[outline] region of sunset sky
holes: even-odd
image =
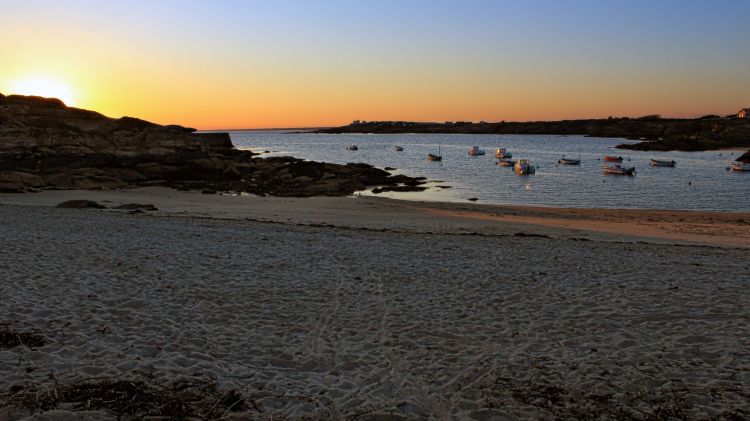
[[[162,123],[175,123],[203,129],[281,127],[307,127],[345,124],[354,119],[375,120],[472,121],[529,120],[656,114],[685,118],[710,113],[728,114],[750,105],[750,3],[746,1],[617,1],[611,0],[483,1],[352,0],[286,1],[166,1],[0,0],[0,93],[54,94],[78,107],[92,109],[114,117],[130,115]]]

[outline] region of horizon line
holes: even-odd
[[[634,120],[650,118],[657,118],[665,120],[695,120],[712,116],[719,118],[730,118],[737,117],[737,113],[723,115],[712,113],[689,116],[666,116],[659,114],[652,114],[635,117],[627,116],[587,117],[555,119],[535,120],[516,120],[512,121],[502,120],[494,121],[482,120],[478,121],[468,120],[455,120],[437,121],[415,120],[353,120],[348,123],[333,125],[312,126],[300,127],[272,127],[250,128],[201,128],[196,130],[201,132],[224,131],[258,131],[281,130],[315,130],[349,126],[358,122],[362,124],[379,123],[398,123],[400,122],[422,124],[445,124],[450,123],[454,124],[459,123],[479,124],[522,123],[557,122],[572,121],[619,119],[627,119]]]

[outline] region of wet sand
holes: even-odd
[[[369,196],[290,198],[209,195],[158,188],[144,188],[118,191],[48,191],[25,195],[0,194],[0,204],[51,206],[66,200],[87,199],[98,201],[107,206],[128,203],[151,203],[159,208],[158,215],[191,216],[225,219],[237,219],[296,224],[377,229],[402,232],[471,233],[486,235],[506,235],[520,232],[564,238],[582,238],[615,241],[642,241],[659,243],[700,244],[717,246],[750,248],[750,212],[708,212],[653,210],[556,208],[430,202],[404,201]]]
[[[36,332],[46,338],[46,345],[0,348],[0,405],[22,391],[94,379],[134,379],[165,386],[185,377],[211,379],[222,390],[235,390],[254,404],[221,414],[228,419],[443,419],[722,418],[750,416],[750,327],[747,234],[747,214],[572,210],[400,202],[367,198],[285,199],[211,196],[148,189],[128,192],[47,192],[31,195],[0,195],[0,280],[0,326]],[[108,205],[135,202],[155,204],[160,210],[138,214],[109,210],[54,209],[52,205],[70,198],[96,200]],[[9,406],[0,411],[0,419],[30,414],[30,409]],[[72,405],[50,415],[62,419],[83,407]],[[634,235],[627,224],[644,223],[646,236]],[[114,414],[97,411],[92,419],[114,418]],[[705,224],[711,232],[692,232]],[[660,222],[676,225],[662,230]]]

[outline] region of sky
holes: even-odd
[[[711,113],[726,115],[750,106],[750,1],[643,0],[485,0],[296,0],[107,0],[0,0],[0,94],[51,93],[78,107],[92,109],[113,117],[134,116],[164,124],[178,124],[204,129],[340,126],[354,120],[468,121],[522,121],[658,114],[673,117],[694,117]]]

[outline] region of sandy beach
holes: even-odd
[[[562,208],[439,202],[407,201],[368,196],[295,198],[291,197],[262,197],[227,195],[208,195],[157,187],[119,190],[49,190],[34,194],[0,194],[0,205],[16,205],[52,207],[66,200],[87,199],[96,201],[108,207],[130,203],[152,204],[160,210],[150,215],[192,217],[273,222],[296,225],[323,225],[342,228],[355,228],[415,233],[501,235],[525,234],[544,235],[556,238],[581,238],[606,241],[650,242],[663,244],[702,245],[750,248],[750,212],[709,212],[658,210]]]
[[[176,381],[210,382],[218,392],[199,418],[262,419],[739,419],[750,416],[750,344],[749,279],[750,213],[554,209],[410,202],[373,198],[264,198],[205,195],[158,189],[128,191],[46,191],[38,194],[0,195],[0,279],[0,329],[37,334],[44,345],[0,346],[0,421],[43,413],[50,419],[116,419],[114,412],[63,399],[54,408],[30,408],[28,398],[80,382],[126,380],[177,392]],[[129,202],[154,204],[159,211],[132,214],[127,211],[53,208],[67,199],[91,199],[109,207]],[[237,396],[238,405],[225,405],[225,396]]]

